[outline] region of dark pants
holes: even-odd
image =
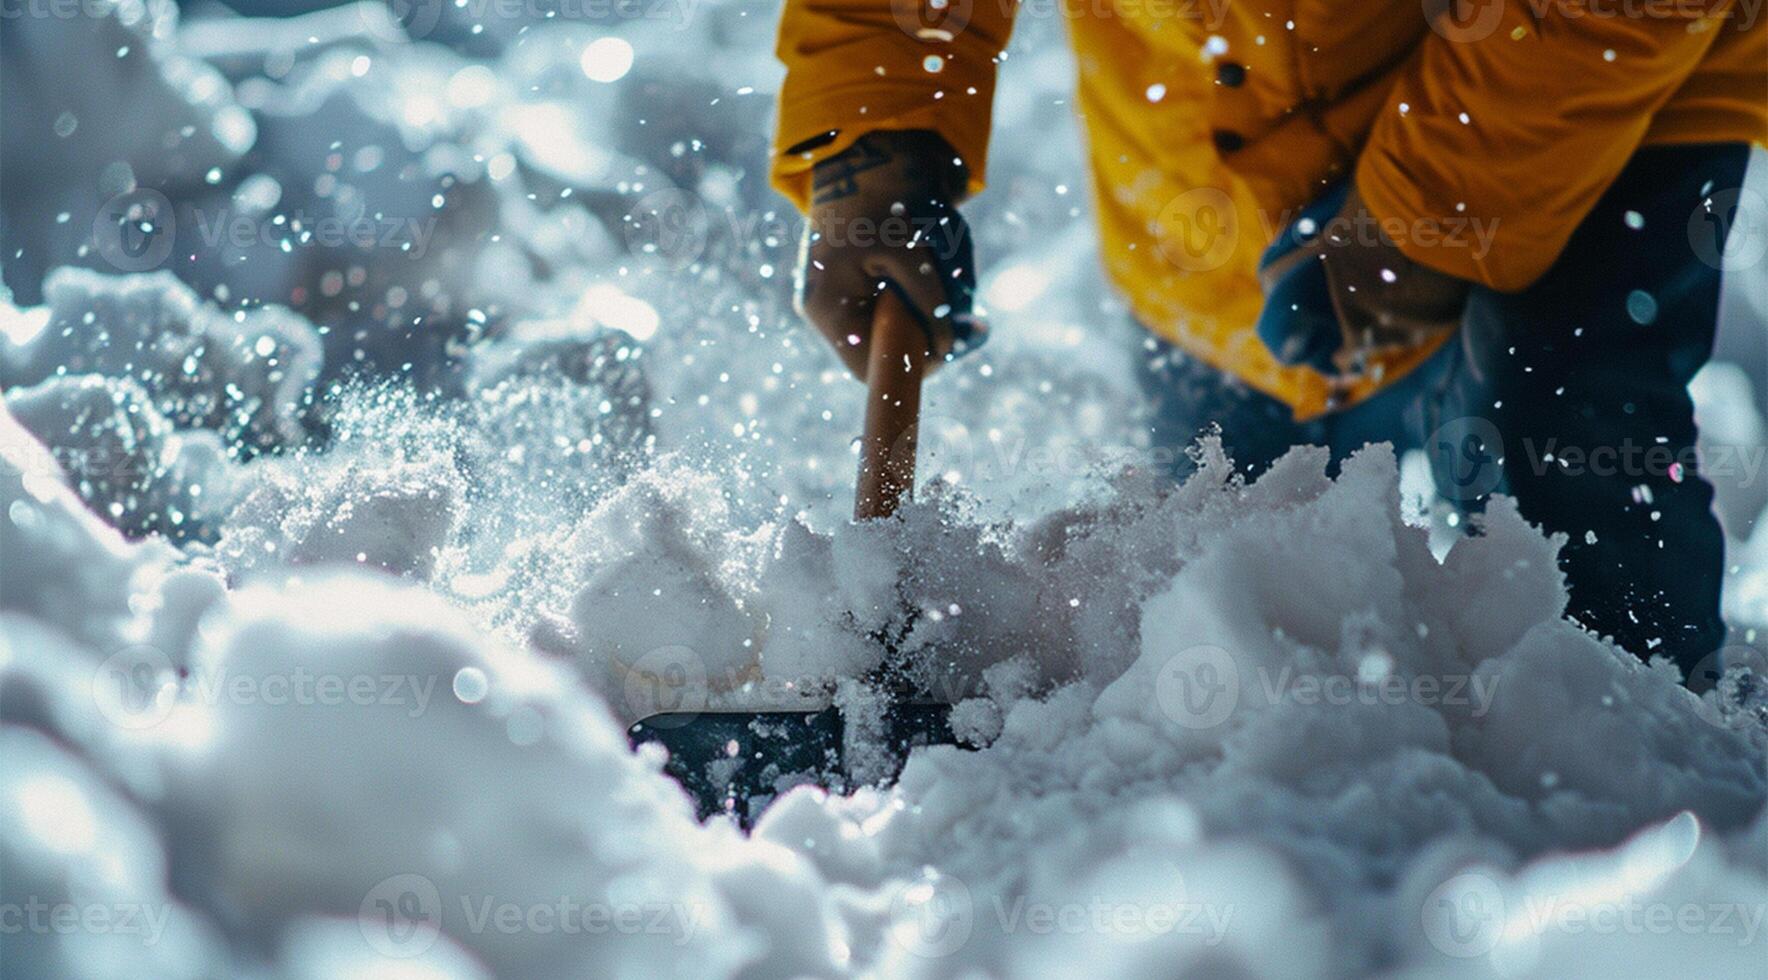
[[[1477,512],[1491,492],[1512,495],[1526,519],[1569,537],[1559,559],[1570,584],[1570,615],[1642,658],[1662,653],[1688,669],[1724,642],[1719,601],[1725,541],[1711,506],[1713,495],[1694,458],[1696,430],[1687,384],[1712,351],[1720,287],[1720,255],[1731,214],[1707,215],[1707,209],[1734,207],[1750,152],[1741,144],[1642,148],[1581,225],[1556,263],[1529,289],[1510,295],[1475,287],[1459,335],[1427,363],[1362,405],[1307,423],[1296,423],[1287,407],[1162,344],[1149,359],[1143,378],[1155,407],[1155,439],[1160,445],[1184,445],[1214,423],[1238,466],[1256,474],[1293,444],[1325,444],[1337,461],[1372,440],[1427,452],[1439,494],[1465,511]]]

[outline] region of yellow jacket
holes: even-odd
[[[1294,212],[1352,171],[1371,210],[1415,261],[1500,290],[1520,290],[1546,271],[1583,217],[1640,144],[1765,140],[1768,135],[1768,36],[1756,4],[1722,0],[1044,0],[1038,10],[1067,18],[1079,67],[1077,109],[1086,124],[1104,264],[1142,322],[1196,356],[1291,404],[1302,418],[1326,411],[1331,386],[1312,369],[1279,366],[1251,331],[1261,300],[1255,272],[1258,255]],[[969,166],[973,192],[982,189],[997,59],[1007,42],[1018,2],[1003,0],[786,0],[777,49],[788,70],[779,102],[772,181],[803,209],[812,166],[870,130],[928,129],[942,134]],[[1348,393],[1346,405],[1406,372],[1429,351],[1387,363]],[[1453,7],[1428,18],[1431,3]]]

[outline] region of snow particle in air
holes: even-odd
[[[1634,290],[1627,296],[1626,307],[1628,315],[1635,323],[1642,325],[1649,325],[1655,321],[1658,313],[1658,306],[1657,302],[1652,294],[1643,290]]]
[[[489,681],[484,671],[477,667],[468,666],[460,669],[453,677],[452,686],[453,691],[458,700],[465,704],[476,704],[483,700],[489,690]]]
[[[584,74],[593,81],[607,83],[619,80],[629,72],[634,62],[634,50],[628,41],[614,37],[604,37],[591,42],[584,50],[579,64]]]
[[[1396,662],[1391,654],[1383,650],[1375,650],[1362,657],[1357,666],[1357,681],[1363,685],[1373,685],[1383,683],[1393,672]]]
[[[490,102],[496,93],[497,79],[491,69],[483,65],[470,65],[455,73],[446,83],[445,92],[448,101],[457,108],[475,108],[483,106]]]

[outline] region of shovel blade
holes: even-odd
[[[775,797],[796,785],[813,784],[835,793],[893,781],[912,748],[954,743],[949,704],[896,702],[886,706],[881,718],[861,725],[863,745],[850,744],[849,726],[839,706],[813,711],[730,712],[726,711],[663,713],[645,718],[628,728],[629,741],[636,747],[648,743],[660,744],[668,753],[664,771],[679,782],[695,801],[700,819],[728,813],[746,830]]]

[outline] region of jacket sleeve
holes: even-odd
[[[997,60],[1009,39],[1015,0],[949,0],[938,8],[929,0],[785,0],[776,51],[787,70],[779,98],[770,176],[773,186],[803,210],[808,204],[812,168],[817,162],[842,151],[869,130],[931,130],[941,135],[968,168],[970,194],[982,188]]]
[[[1410,229],[1396,238],[1409,259],[1504,292],[1525,289],[1552,265],[1575,229],[1639,147],[1656,113],[1695,68],[1719,31],[1738,29],[1731,0],[1682,0],[1641,6],[1643,17],[1550,4],[1538,18],[1530,0],[1466,0],[1474,16],[1457,21],[1439,17],[1407,65],[1372,131],[1357,168],[1357,184],[1372,214],[1388,226]]]

